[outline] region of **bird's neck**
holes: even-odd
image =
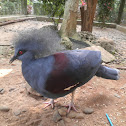
[[[29,52],[28,51],[27,55],[25,55],[22,59],[22,64],[28,64],[34,60],[35,60],[35,57],[33,53]]]

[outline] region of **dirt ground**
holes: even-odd
[[[75,118],[71,118],[67,115],[62,117],[62,121],[58,121],[56,124],[53,117],[55,111],[64,107],[63,106],[68,104],[70,100],[70,95],[57,99],[55,104],[55,108],[53,109],[50,107],[44,109],[45,104],[42,102],[49,101],[41,97],[34,97],[27,94],[26,88],[26,83],[22,75],[21,70],[21,62],[17,61],[10,65],[9,62],[11,55],[9,52],[4,55],[0,55],[0,126],[65,126],[63,125],[70,126],[110,126],[105,114],[108,114],[114,126],[126,126],[126,70],[120,70],[120,78],[118,81],[112,80],[108,80],[96,77],[95,77],[86,84],[76,90],[75,101],[75,105],[77,109],[82,115],[81,119]],[[106,28],[102,29],[95,27],[93,29],[93,34],[99,37],[105,37],[113,39],[116,45],[117,51],[118,49],[117,61],[120,60],[120,62],[115,62],[107,64],[108,65],[115,68],[120,67],[126,67],[126,36],[125,34],[114,29]],[[10,45],[12,42],[12,38],[20,31],[26,29],[30,29],[39,28],[50,23],[39,22],[35,21],[27,21],[23,22],[17,23],[0,27],[0,45]],[[84,114],[83,111],[86,107],[92,108],[95,111],[91,114]],[[5,110],[1,109],[3,106],[7,108]],[[80,28],[78,25],[78,31]]]

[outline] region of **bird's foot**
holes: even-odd
[[[72,102],[67,106],[65,107],[69,107],[68,108],[67,112],[69,113],[71,109],[72,109],[77,112],[78,112],[76,108],[75,107],[73,102]]]
[[[48,104],[43,108],[45,108],[51,105],[52,108],[54,108],[54,102],[55,104],[54,99],[52,99],[48,102],[43,102],[46,104]]]

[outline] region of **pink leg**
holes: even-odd
[[[72,98],[70,104],[68,106],[68,111],[67,112],[69,113],[71,109],[72,109],[77,112],[78,112],[74,105],[74,101],[73,103],[75,91],[73,91],[72,94]]]
[[[46,104],[48,104],[43,108],[45,108],[51,105],[52,108],[54,108],[54,99],[52,99],[48,102],[43,102]]]

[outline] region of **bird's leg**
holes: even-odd
[[[74,96],[75,92],[75,91],[72,92],[72,96],[70,104],[68,106],[68,114],[72,108],[74,111],[78,112],[74,105],[74,101],[73,103],[74,99]]]
[[[52,99],[48,102],[43,102],[46,104],[48,104],[43,108],[45,108],[51,105],[52,108],[54,108],[54,99]]]

